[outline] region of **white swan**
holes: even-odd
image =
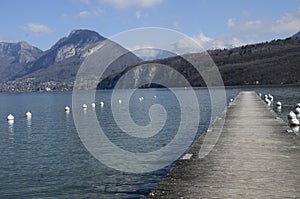
[[[282,106],[282,104],[279,100],[276,104],[277,108],[281,108]]]
[[[87,109],[87,105],[85,104],[83,104],[82,107],[83,109]]]
[[[290,111],[287,117],[288,117],[289,120],[296,119],[296,114],[292,111]]]
[[[290,120],[290,125],[295,126],[299,126],[299,119],[298,121],[295,117],[294,119]]]
[[[65,107],[65,112],[69,112],[70,111],[70,107],[68,106]]]
[[[295,107],[294,113],[295,113],[297,118],[300,118],[300,108],[298,106],[296,109]]]
[[[94,103],[92,103],[92,107],[95,108],[96,106],[96,104]]]
[[[272,102],[273,102],[274,98],[271,94],[268,94],[268,99]]]
[[[118,103],[121,104],[122,102],[121,98],[120,100],[119,98]]]
[[[269,98],[265,98],[265,102],[266,102],[268,106],[271,106],[271,100]]]
[[[7,117],[7,119],[8,121],[13,120],[14,120],[14,116],[11,114],[10,113]]]
[[[104,102],[103,101],[99,101],[101,102],[99,103],[101,107],[104,107]]]
[[[298,107],[296,108],[295,108],[294,112],[296,115],[300,114],[300,108]]]
[[[25,116],[28,118],[31,118],[32,117],[32,113],[30,112],[26,112]]]

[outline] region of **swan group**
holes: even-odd
[[[293,111],[290,111],[287,117],[290,125],[293,126],[299,126],[300,111],[300,107],[298,107],[299,103],[295,106],[295,107]]]
[[[300,122],[299,123],[300,115],[300,103],[297,103],[292,111],[289,112],[287,116],[289,123],[290,126],[299,126]],[[266,95],[264,95],[264,101],[268,104],[266,105],[271,106],[274,100],[274,97],[270,94]],[[282,106],[282,103],[279,101],[277,101],[276,104],[277,109],[280,110],[281,110]],[[262,94],[260,93],[259,92],[259,96],[262,97]]]

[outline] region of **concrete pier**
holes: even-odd
[[[174,199],[181,198],[283,198],[300,198],[300,139],[292,133],[286,132],[290,129],[281,119],[277,118],[275,113],[253,92],[241,92],[228,108],[226,112],[223,116],[225,120],[221,135],[217,143],[209,154],[200,160],[198,153],[204,140],[205,134],[195,143],[187,153],[192,155],[191,159],[181,159],[175,166],[148,196],[148,198],[170,198]],[[218,127],[217,121],[207,133],[214,133],[214,129]]]

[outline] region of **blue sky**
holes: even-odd
[[[229,45],[238,46],[243,44],[260,42],[280,38],[285,38],[295,33],[300,30],[300,0],[227,0],[141,0],[28,0],[24,1],[20,0],[7,0],[1,2],[0,11],[1,24],[0,35],[0,41],[12,42],[25,41],[43,50],[47,50],[62,37],[67,35],[74,29],[91,29],[106,37],[110,37],[123,31],[135,28],[140,28],[149,26],[167,28],[181,32],[198,41],[206,48],[221,48]]]

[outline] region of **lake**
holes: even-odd
[[[80,139],[74,121],[73,108],[69,114],[64,111],[65,106],[72,106],[72,92],[37,92],[35,93],[0,93],[0,197],[5,198],[143,198],[148,194],[171,168],[174,162],[158,170],[144,173],[132,173],[116,170],[99,161],[89,153]],[[173,134],[180,128],[180,119],[183,111],[179,108],[180,104],[175,95],[167,89],[142,89],[133,93],[129,102],[129,111],[133,121],[140,126],[147,126],[153,118],[149,117],[149,110],[152,105],[159,104],[164,107],[165,112],[157,112],[158,116],[167,114],[163,127],[157,135],[147,138],[135,138],[122,132],[112,114],[110,99],[112,92],[108,90],[97,91],[95,99],[96,107],[92,109],[91,102],[86,102],[89,107],[85,110],[79,107],[75,110],[77,117],[86,120],[87,125],[91,116],[96,115],[98,121],[109,140],[115,143],[119,148],[136,153],[143,153],[154,151],[167,145],[177,135]],[[226,101],[228,105],[230,99],[235,97],[240,91],[253,90],[258,93],[266,94],[271,93],[274,97],[274,102],[281,101],[283,105],[280,111],[273,105],[274,110],[285,122],[288,113],[300,100],[300,88],[296,86],[292,87],[272,87],[226,88]],[[207,89],[194,89],[199,102],[200,118],[194,140],[198,138],[208,127],[213,118],[211,111],[211,101]],[[9,113],[14,115],[15,119],[13,123],[7,122],[6,118]],[[186,110],[193,114],[198,109],[187,104]],[[24,117],[27,110],[33,114],[31,119]],[[123,117],[125,128],[130,122],[129,118]],[[112,105],[118,107],[122,111],[122,103]],[[112,152],[109,148],[104,152],[108,155]],[[181,94],[185,95],[186,90],[180,89]],[[102,100],[105,105],[101,108],[99,104]],[[161,125],[159,119],[157,125]]]

